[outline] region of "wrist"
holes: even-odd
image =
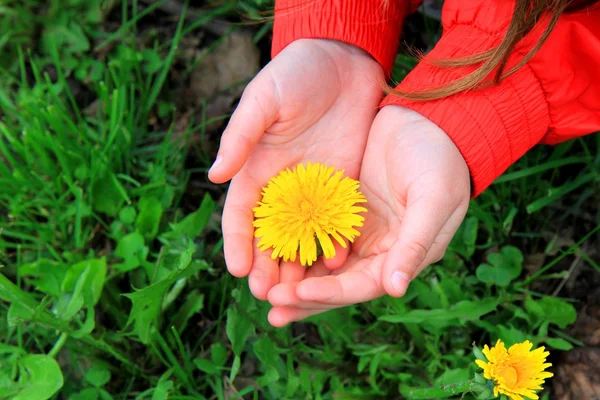
[[[470,172],[466,161],[457,146],[452,139],[444,130],[431,120],[416,111],[400,105],[388,105],[381,108],[374,125],[378,125],[377,129],[392,129],[396,138],[396,145],[405,149],[410,148],[412,152],[420,153],[423,163],[430,163],[443,162],[444,166],[452,169],[454,177],[459,186],[464,187],[469,194],[472,186]]]

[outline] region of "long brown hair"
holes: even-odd
[[[513,74],[522,67],[531,59],[544,43],[556,25],[562,13],[577,11],[597,2],[597,0],[592,1],[570,0],[516,0],[514,12],[505,36],[498,46],[482,53],[462,58],[448,59],[443,60],[431,59],[426,56],[420,56],[421,62],[427,62],[441,68],[452,68],[479,65],[475,70],[456,80],[445,85],[416,91],[397,89],[386,87],[386,92],[409,100],[422,101],[439,99],[468,90],[476,89],[498,83],[503,79]],[[547,24],[538,41],[517,64],[506,70],[507,62],[516,45],[530,33],[539,24]],[[495,71],[493,79],[489,81],[488,77]],[[395,0],[382,0],[386,2]]]

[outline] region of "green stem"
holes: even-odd
[[[552,267],[565,257],[568,255],[573,254],[577,248],[594,234],[600,230],[600,225],[599,225],[591,231],[576,243],[570,247],[564,252],[562,254],[530,276],[530,277],[523,282],[516,286],[522,287],[526,286],[536,279],[546,271]]]
[[[64,345],[69,335],[68,333],[61,333],[58,339],[52,348],[48,353],[48,356],[55,358]]]

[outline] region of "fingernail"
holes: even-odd
[[[220,165],[222,161],[222,157],[219,155],[218,154],[213,164],[209,170],[209,173],[215,168],[219,166]]]
[[[391,281],[392,285],[397,292],[401,295],[405,294],[409,284],[410,280],[409,276],[405,273],[400,271],[396,271],[392,274]]]

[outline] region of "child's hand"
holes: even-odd
[[[333,41],[310,39],[292,43],[270,62],[248,86],[222,137],[218,157],[209,174],[210,181],[221,183],[232,178],[224,208],[222,227],[225,258],[229,272],[238,277],[249,275],[250,290],[258,299],[265,299],[272,286],[289,278],[280,275],[279,263],[270,259],[270,252],[259,253],[253,238],[253,208],[260,199],[262,186],[283,169],[307,161],[326,163],[338,169],[345,169],[347,175],[357,178],[369,130],[373,122],[382,93],[379,82],[383,80],[383,71],[379,64],[365,52],[353,46]]]
[[[387,294],[398,297],[403,295],[410,280],[417,276],[425,267],[440,260],[466,213],[470,197],[470,177],[466,163],[450,138],[437,126],[419,114],[398,106],[385,106],[377,116],[370,133],[360,175],[361,190],[368,199],[365,226],[361,229],[362,233],[353,246],[347,261],[341,268],[333,271],[319,261],[301,275],[297,274],[297,281],[278,284],[268,293],[268,298],[274,307],[269,314],[271,325],[281,326],[331,309],[368,301]],[[281,275],[287,274],[285,269],[290,267],[283,265]]]

